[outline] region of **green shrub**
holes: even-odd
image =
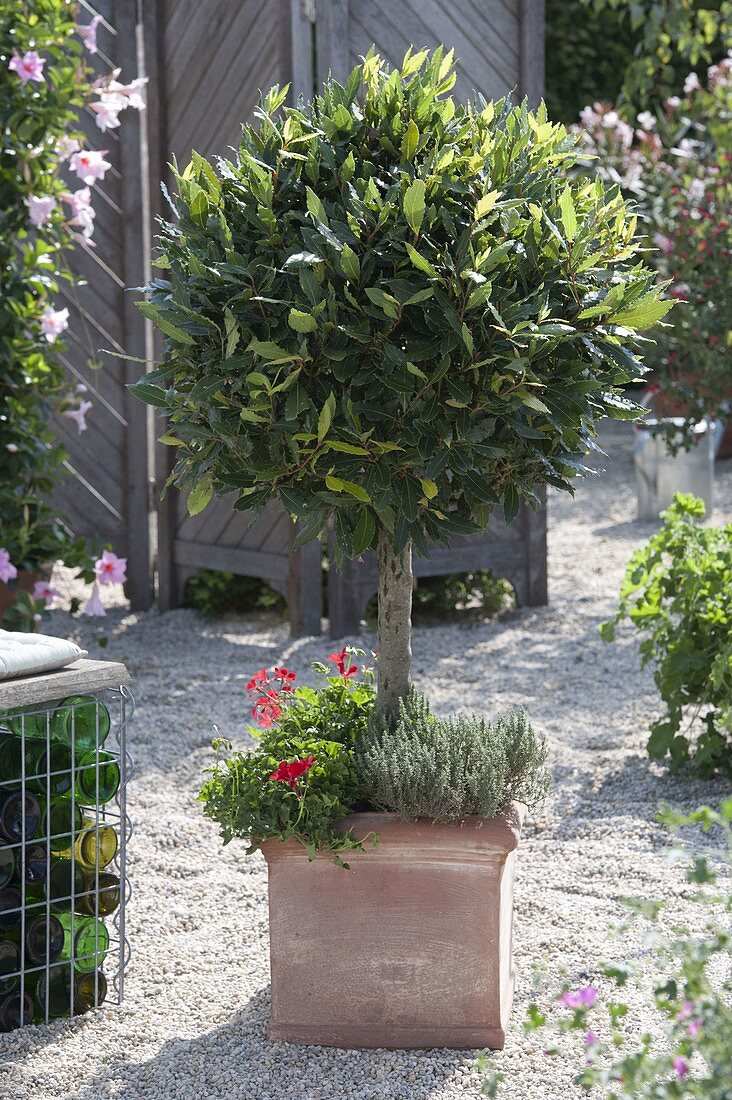
[[[272,588],[265,580],[254,577],[236,575],[232,573],[201,569],[185,583],[185,605],[198,609],[208,616],[219,616],[226,613],[244,613],[260,610],[272,610],[282,613],[286,608],[286,601],[283,595]]]
[[[673,771],[693,760],[703,778],[719,773],[732,777],[732,523],[722,527],[700,525],[706,511],[703,502],[689,495],[677,494],[671,507],[662,514],[663,526],[629,561],[620,594],[620,607],[615,617],[601,626],[603,640],[614,641],[617,624],[626,619],[645,635],[639,647],[643,666],[652,665],[654,679],[666,708],[665,716],[652,723],[647,752],[653,760],[669,757]],[[689,730],[696,719],[702,730],[693,741]]]
[[[544,766],[547,754],[544,738],[533,730],[523,710],[513,710],[492,722],[477,716],[455,716],[444,720],[431,714],[426,699],[413,690],[407,702],[400,701],[397,719],[373,712],[365,734],[356,741],[356,763],[363,797],[377,808],[396,812],[405,820],[425,817],[446,823],[471,814],[492,818],[514,800],[532,805],[544,797],[550,780]]]
[[[337,852],[361,847],[350,831],[339,832],[337,827],[359,799],[359,783],[354,760],[354,740],[365,731],[374,700],[373,675],[367,671],[358,679],[356,666],[350,666],[351,654],[359,651],[345,649],[331,658],[338,666],[338,675],[330,675],[327,666],[317,663],[312,666],[321,675],[321,686],[293,688],[294,674],[285,669],[276,669],[270,678],[262,668],[247,686],[253,708],[251,713],[261,729],[251,729],[258,741],[253,750],[234,751],[231,742],[218,736],[212,744],[219,754],[199,794],[206,815],[219,823],[224,844],[236,837],[249,841],[248,854],[257,850],[266,839],[296,840],[306,846],[310,859],[320,847]]]
[[[494,618],[515,604],[515,594],[509,582],[495,577],[487,569],[473,573],[458,573],[441,576],[421,578],[417,581],[413,594],[412,618],[415,624],[428,623],[467,617],[474,618]],[[378,600],[375,594],[366,607],[365,618],[367,622],[376,620]]]

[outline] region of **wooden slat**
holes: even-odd
[[[131,678],[125,666],[120,663],[81,659],[60,670],[0,682],[0,713],[16,707],[33,705],[65,698],[73,695],[91,693],[107,688],[115,688],[129,683]]]

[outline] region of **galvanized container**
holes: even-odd
[[[634,450],[634,459],[638,491],[638,518],[642,520],[655,520],[671,503],[676,492],[690,493],[704,501],[709,516],[713,510],[714,461],[714,445],[716,434],[715,421],[702,420],[694,426],[691,446],[685,449],[680,446],[676,453],[669,446],[666,435],[658,432],[660,425],[673,425],[678,431],[678,444],[682,442],[682,430],[686,422],[683,418],[648,419],[636,423],[636,440]]]

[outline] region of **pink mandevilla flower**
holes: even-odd
[[[82,39],[87,50],[91,55],[96,54],[98,50],[97,43],[97,29],[101,20],[101,15],[96,15],[89,24],[83,25],[77,25],[76,31]]]
[[[55,197],[49,196],[36,196],[30,195],[28,199],[29,215],[32,225],[37,228],[41,226],[48,221],[50,216],[56,205]]]
[[[66,308],[54,311],[49,305],[43,312],[40,319],[41,325],[41,332],[46,338],[49,343],[53,343],[68,327],[69,310]]]
[[[84,608],[84,614],[94,617],[101,617],[106,616],[106,611],[100,597],[99,585],[96,582],[93,587],[91,596]]]
[[[77,139],[64,135],[57,140],[55,148],[56,153],[60,161],[66,161],[75,153],[80,151],[81,147]]]
[[[54,589],[46,581],[37,581],[34,586],[31,597],[35,600],[44,600],[45,606],[49,607],[53,599],[62,595],[59,591]]]
[[[688,1074],[688,1070],[689,1068],[687,1060],[683,1056],[679,1055],[673,1059],[672,1064],[674,1071],[679,1079],[684,1079]]]
[[[584,1039],[584,1045],[589,1048],[598,1045],[600,1041],[598,1035],[594,1032],[592,1030],[588,1030],[585,1034]]]
[[[112,551],[104,550],[100,559],[96,561],[94,566],[96,575],[100,584],[104,585],[111,584],[124,584],[126,580],[126,573],[127,559],[118,557]]]
[[[112,164],[104,159],[107,151],[83,150],[72,155],[70,159],[70,167],[85,184],[89,185],[94,184],[97,179],[103,180],[107,171]]]
[[[558,999],[558,1002],[566,1007],[577,1010],[592,1007],[596,1002],[598,994],[597,989],[591,986],[582,988],[573,994],[566,990]]]
[[[110,94],[104,92],[98,101],[90,104],[91,109],[95,112],[95,121],[99,129],[103,131],[120,127],[119,113],[127,108],[128,102],[126,98],[120,95]]]
[[[82,400],[77,408],[72,408],[64,410],[62,414],[64,417],[74,421],[77,426],[77,431],[79,435],[87,429],[86,418],[87,414],[93,406],[93,402]]]
[[[126,105],[133,109],[142,110],[146,107],[145,98],[145,87],[148,81],[147,77],[142,78],[138,78],[127,84],[119,83],[116,79],[112,79],[109,83],[107,87],[108,92],[116,95],[126,97],[127,102]]]
[[[93,222],[95,214],[91,204],[91,191],[89,186],[78,189],[74,192],[67,192],[62,196],[69,206],[71,211],[71,217],[68,224],[80,227],[85,238],[91,237],[93,230]]]
[[[0,581],[6,583],[11,580],[16,579],[18,574],[16,566],[11,562],[9,553],[5,548],[0,548]]]
[[[47,60],[40,57],[36,51],[30,50],[21,56],[14,54],[7,67],[16,73],[24,86],[30,81],[45,82],[43,70]]]

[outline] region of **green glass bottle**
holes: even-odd
[[[78,766],[75,779],[75,795],[77,800],[85,805],[101,805],[111,800],[118,791],[120,782],[120,772],[118,763],[110,753],[104,752],[97,753],[92,751],[81,755],[78,759]]]
[[[4,887],[12,878],[15,871],[15,850],[8,847],[0,847],[0,888]]]
[[[71,961],[76,971],[83,973],[89,973],[101,966],[109,946],[109,933],[103,922],[89,916],[61,913],[58,918],[63,927],[65,934],[64,942],[60,957]]]
[[[52,716],[52,737],[69,745],[73,743],[76,755],[94,750],[103,744],[109,732],[111,723],[108,709],[103,702],[97,700],[92,696],[79,695],[66,698],[59,704]]]
[[[19,983],[19,976],[21,964],[21,956],[18,944],[9,939],[0,940],[0,997],[13,991]]]
[[[8,886],[0,890],[0,932],[8,932],[17,927],[21,921],[21,915],[22,897],[20,892],[16,887]]]
[[[16,991],[5,997],[0,1003],[0,1032],[8,1032],[30,1023],[33,1017],[35,1007],[32,997],[26,991],[21,998],[20,993]]]
[[[46,797],[50,791],[51,797],[61,796],[70,792],[72,785],[72,763],[71,750],[64,744],[52,741],[48,746],[38,742],[29,742],[29,749],[26,753],[26,788],[33,792]],[[33,755],[30,746],[40,746],[40,750]]]
[[[27,896],[35,900],[49,901],[51,908],[55,911],[63,911],[71,909],[72,897],[84,892],[84,873],[82,868],[72,860],[61,857],[55,857],[51,863],[50,872],[47,881],[40,890],[28,889]]]
[[[71,795],[63,795],[51,799],[44,816],[44,826],[42,831],[48,835],[50,850],[54,853],[60,853],[71,850],[72,834],[76,834],[82,829],[83,821],[82,806],[72,803]]]
[[[11,790],[19,788],[21,784],[23,757],[21,739],[5,727],[0,727],[0,794]]]
[[[47,703],[40,711],[33,708],[15,708],[10,714],[8,724],[12,732],[20,737],[24,736],[28,739],[46,739],[49,731],[49,716],[55,704]]]
[[[119,877],[111,873],[101,872],[98,877],[93,873],[86,874],[84,880],[84,895],[79,898],[76,908],[76,912],[93,916],[106,917],[113,913],[119,906],[121,897],[121,886]]]
[[[75,861],[86,871],[94,871],[96,867],[103,868],[110,864],[117,854],[118,846],[118,838],[116,830],[109,824],[101,822],[97,823],[94,818],[85,816],[82,823],[82,828],[76,836],[74,847]],[[70,846],[58,853],[62,856],[70,858],[71,851]]]
[[[65,930],[58,915],[43,913],[26,923],[25,938],[25,955],[27,960],[36,965],[44,965],[55,961],[61,956],[65,941]]]
[[[42,813],[39,801],[32,793],[26,792],[24,797],[20,791],[13,791],[0,797],[0,838],[11,843],[32,839],[37,833],[42,821]],[[25,817],[22,816],[25,809]]]

